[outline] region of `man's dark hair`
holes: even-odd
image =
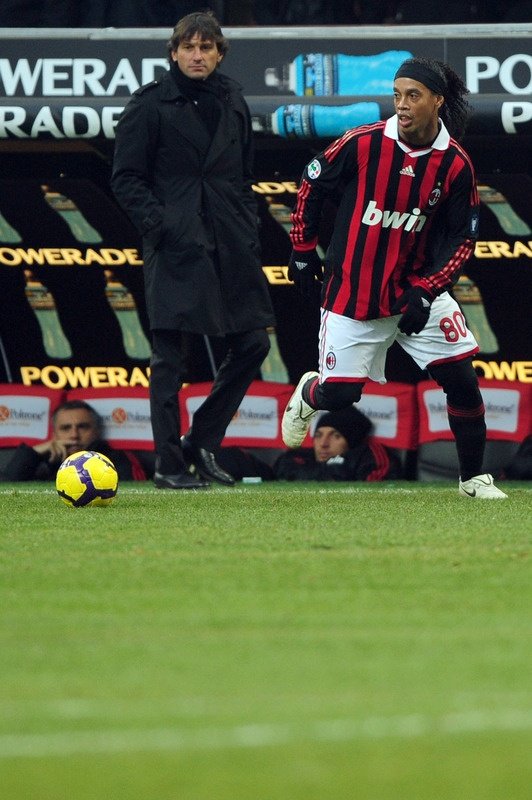
[[[61,411],[77,410],[82,409],[90,413],[98,433],[99,438],[103,432],[103,422],[102,418],[94,408],[86,402],[81,400],[70,400],[59,405],[55,410],[52,416],[52,423],[55,428],[57,416]]]
[[[169,58],[171,53],[176,50],[181,41],[190,41],[196,34],[203,40],[208,40],[213,41],[216,45],[220,55],[225,56],[228,49],[228,43],[222,32],[220,25],[214,15],[211,11],[203,11],[189,14],[181,18],[175,26],[171,38],[167,41],[167,46]]]
[[[400,70],[410,65],[414,68],[418,66],[435,74],[436,81],[443,84],[443,90],[444,102],[439,111],[439,115],[452,136],[457,139],[461,138],[465,131],[468,118],[472,109],[466,98],[469,91],[461,77],[447,64],[438,60],[420,57],[408,59],[401,65]]]

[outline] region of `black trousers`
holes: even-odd
[[[194,414],[191,429],[187,435],[193,445],[212,451],[221,444],[228,426],[241,403],[251,382],[258,377],[260,367],[269,350],[269,337],[265,329],[226,335],[228,350],[225,358],[218,370],[210,394]],[[165,475],[180,472],[185,468],[180,441],[181,432],[178,393],[182,385],[185,366],[181,345],[181,332],[172,330],[157,330],[152,332],[152,348],[150,386],[150,398],[151,420],[157,459],[157,470]]]

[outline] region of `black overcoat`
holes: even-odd
[[[237,83],[225,75],[219,75],[224,94],[220,119],[213,138],[208,132],[193,102],[182,94],[171,74],[167,73],[161,79],[136,90],[118,121],[111,187],[117,199],[143,238],[144,275],[147,311],[152,329],[173,329],[202,334],[221,335],[263,328],[275,324],[267,283],[263,273],[258,239],[256,211],[252,188],[252,134],[249,111]]]

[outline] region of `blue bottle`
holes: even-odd
[[[374,102],[360,102],[343,106],[308,104],[288,104],[280,107],[274,111],[271,117],[271,126],[272,132],[286,138],[297,138],[320,137],[335,138],[343,134],[347,130],[365,124],[377,122],[380,118],[380,109],[378,104]]]
[[[265,84],[283,91],[289,91],[298,96],[311,96],[358,95],[377,96],[392,94],[393,78],[398,68],[405,60],[412,57],[412,52],[399,50],[389,50],[375,55],[354,55],[313,53],[298,55],[291,63],[283,65],[280,69],[268,68],[265,72]]]

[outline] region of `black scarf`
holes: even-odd
[[[177,62],[170,61],[170,71],[180,91],[195,104],[198,111],[211,136],[215,134],[221,114],[221,101],[224,96],[224,91],[218,74],[214,71],[205,79],[193,79],[186,76],[180,69]]]

